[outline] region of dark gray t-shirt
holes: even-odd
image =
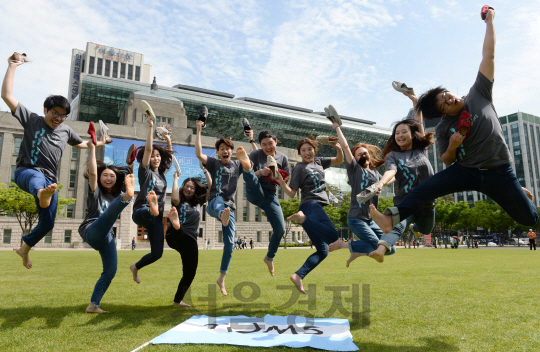
[[[199,231],[200,217],[201,209],[201,205],[191,206],[189,202],[185,202],[176,206],[178,212],[179,220],[181,225],[181,229],[183,229],[184,233],[192,237],[197,240],[198,235]]]
[[[140,188],[140,190],[135,201],[133,209],[136,210],[143,207],[147,207],[148,203],[146,198],[148,193],[153,190],[158,198],[159,212],[163,213],[166,196],[167,182],[165,176],[170,169],[166,169],[163,175],[159,170],[153,171],[149,163],[146,167],[139,166],[138,173],[138,177]]]
[[[422,151],[415,149],[410,149],[410,150],[395,152],[397,151],[392,151],[386,156],[385,163],[386,170],[396,170],[395,181],[395,188],[397,188],[393,201],[395,206],[399,205],[403,198],[421,183],[428,179],[434,175],[433,169],[426,155],[427,151]]]
[[[19,150],[18,156],[16,162],[17,170],[24,168],[32,168],[44,174],[52,182],[57,183],[58,166],[67,143],[73,146],[83,142],[83,140],[74,132],[72,128],[64,123],[61,124],[55,129],[50,128],[45,122],[44,117],[31,112],[20,103],[12,114],[20,123],[24,129],[24,135]]]
[[[94,222],[108,207],[112,201],[118,197],[111,194],[102,192],[99,186],[92,192],[89,185],[88,189],[87,208],[88,212],[85,218],[81,224],[78,230],[81,236],[85,241],[85,232],[88,226]]]
[[[356,195],[360,193],[373,184],[379,181],[382,177],[378,171],[367,168],[365,168],[357,163],[354,157],[350,165],[347,162],[347,173],[350,185],[351,185],[351,202],[348,214],[348,217],[361,219],[366,221],[371,220],[369,205],[372,204],[376,207],[378,206],[378,195],[361,204],[357,203]]]
[[[479,71],[476,80],[465,99],[464,104],[464,110],[469,112],[472,121],[469,135],[465,141],[456,151],[457,162],[463,166],[473,168],[480,168],[493,167],[511,164],[511,155],[505,141],[499,119],[492,102],[492,93],[493,83]],[[436,128],[436,134],[439,152],[441,155],[447,150],[450,138],[457,130],[459,119],[459,114],[455,116],[444,116]]]
[[[239,160],[230,161],[226,166],[219,160],[211,157],[207,157],[207,163],[205,166],[210,174],[213,181],[208,201],[210,201],[218,195],[223,197],[225,205],[229,206],[231,209],[236,210],[235,202],[235,198],[239,176],[242,172],[242,166]]]
[[[324,175],[324,169],[330,167],[332,157],[315,157],[313,162],[308,164],[303,162],[298,162],[292,172],[289,186],[292,188],[301,190],[301,204],[313,201],[319,202],[321,206],[325,206],[329,204],[328,196],[326,192],[326,185]]]
[[[257,151],[252,151],[249,156],[254,165],[254,171],[257,171],[267,166],[267,156],[262,149],[255,150]],[[278,166],[278,168],[286,171],[290,174],[288,159],[286,155],[276,150],[276,154],[274,157]],[[277,185],[266,178],[266,177],[262,176],[258,179],[263,189],[271,191],[275,193],[277,188]]]

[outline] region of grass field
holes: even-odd
[[[345,249],[332,254],[304,280],[304,285],[316,284],[316,310],[309,311],[316,317],[322,317],[332,304],[332,292],[325,290],[325,286],[345,286],[369,284],[370,321],[350,323],[354,342],[363,351],[540,351],[539,314],[540,284],[540,251],[532,252],[527,249],[446,249],[401,249],[381,265],[368,258],[358,258],[348,270],[344,265],[349,253]],[[30,271],[22,267],[20,258],[13,251],[0,251],[0,351],[130,351],[184,321],[197,312],[172,307],[172,301],[181,273],[181,257],[174,251],[166,251],[160,261],[140,271],[142,283],[138,285],[133,282],[128,267],[143,255],[145,251],[119,251],[119,270],[102,302],[102,308],[112,313],[93,316],[84,312],[101,269],[99,253],[92,251],[36,251],[30,253],[35,266]],[[307,310],[308,306],[297,303],[288,308],[279,309],[291,296],[291,290],[278,290],[276,285],[290,285],[289,277],[313,250],[307,249],[280,249],[275,260],[276,276],[270,277],[262,260],[265,250],[235,250],[226,280],[229,296],[217,296],[217,315],[286,315],[298,310]],[[191,297],[199,313],[208,314],[208,302],[197,301],[197,297],[208,297],[208,286],[217,280],[221,254],[219,250],[201,251],[198,272],[192,287]],[[146,346],[142,351],[266,351],[270,349],[220,345]],[[260,297],[251,303],[267,303],[271,308],[246,310],[246,303],[234,297],[234,286],[245,281],[253,282],[260,290]],[[246,287],[237,293],[249,298],[252,289]],[[352,296],[350,291],[342,293],[345,298]],[[350,303],[344,303],[344,307],[350,310]],[[269,350],[291,350],[284,347]],[[343,317],[338,311],[333,317]],[[362,310],[362,291],[360,301]]]

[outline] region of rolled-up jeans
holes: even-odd
[[[347,220],[348,226],[359,239],[358,241],[349,241],[349,249],[351,253],[363,253],[367,255],[376,250],[380,239],[384,234],[377,224],[372,220],[365,220],[348,216]],[[391,255],[395,253],[395,246],[391,246],[391,250],[386,253],[386,255]]]
[[[231,260],[234,246],[235,226],[235,214],[232,208],[228,226],[222,226],[223,241],[224,245],[221,264],[220,271],[222,273],[227,273]],[[224,200],[222,196],[217,196],[209,202],[206,209],[207,213],[211,216],[217,219],[221,222],[221,213],[230,206],[224,205]]]

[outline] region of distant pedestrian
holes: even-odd
[[[527,236],[529,238],[529,242],[530,250],[532,251],[534,246],[534,251],[536,251],[536,247],[535,240],[537,236],[532,230],[533,229],[529,229]]]
[[[136,247],[135,237],[133,237],[132,242],[132,249],[133,251]]]
[[[210,246],[210,240],[209,238],[206,242],[206,249],[208,250]]]
[[[253,241],[254,240],[250,239],[250,246],[252,250],[253,248]]]

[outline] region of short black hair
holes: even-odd
[[[66,114],[69,114],[71,109],[70,110],[70,105],[68,100],[63,96],[59,95],[50,95],[45,99],[44,104],[44,108],[48,111],[54,107],[57,106],[63,108],[66,112]]]
[[[441,116],[441,112],[437,108],[437,96],[441,93],[449,91],[441,86],[438,86],[427,91],[420,96],[417,103],[415,108],[417,112],[421,112],[424,118],[430,120]]]
[[[277,137],[272,131],[268,130],[264,130],[259,133],[259,138],[258,136],[259,144],[265,138],[270,138],[274,140],[275,141],[277,141]]]

